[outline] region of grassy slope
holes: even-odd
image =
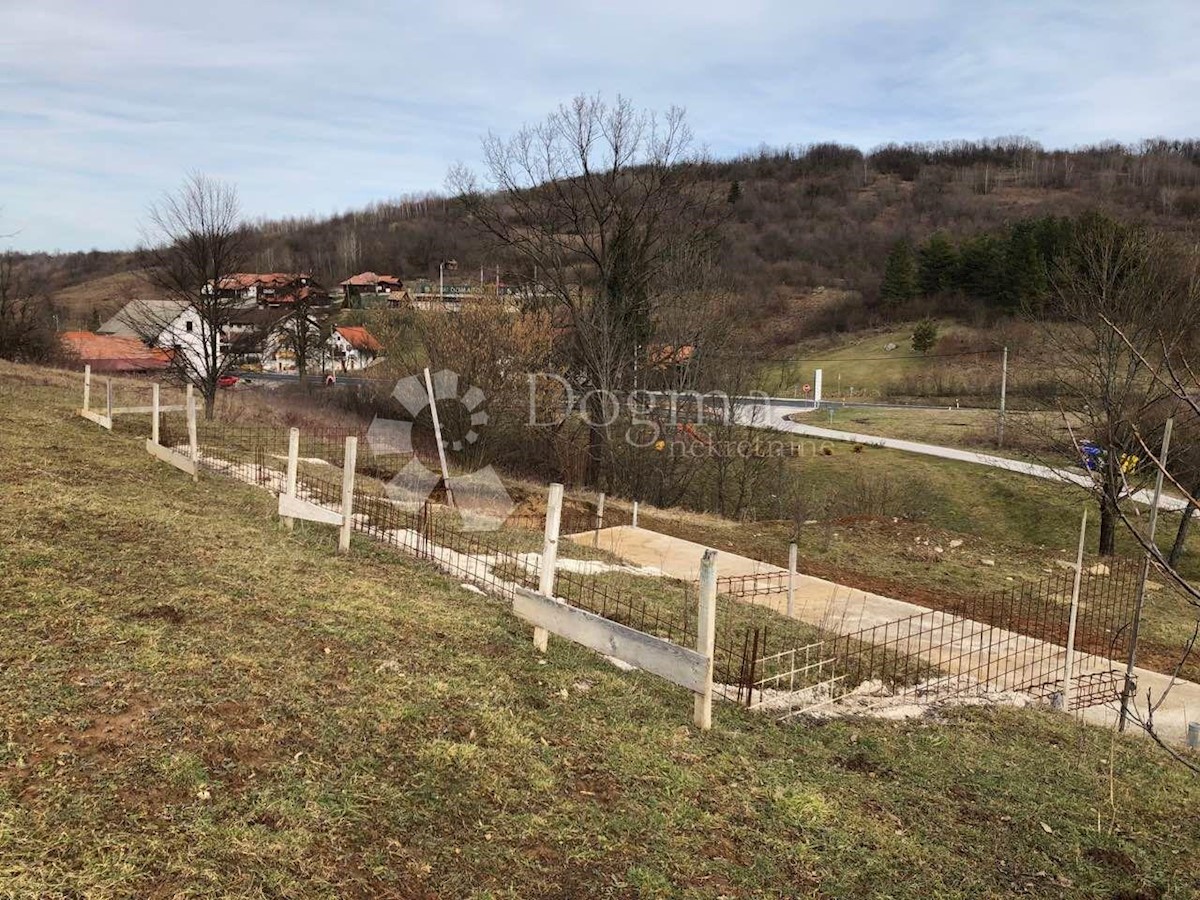
[[[893,329],[874,329],[841,337],[833,344],[799,344],[790,355],[799,358],[794,361],[770,362],[763,365],[763,379],[768,385],[796,386],[812,382],[814,369],[823,369],[823,394],[830,399],[867,397],[876,398],[885,383],[929,366],[928,360],[916,358],[911,346],[912,325]],[[883,349],[891,342],[897,347],[889,352]]]
[[[1200,801],[1200,784],[1147,748],[1040,713],[962,713],[950,724],[839,723],[787,729],[721,705],[710,735],[688,729],[690,699],[648,677],[619,674],[591,655],[555,640],[545,666],[530,652],[528,632],[495,604],[385,550],[359,542],[348,560],[334,556],[328,530],[300,527],[292,538],[276,525],[268,496],[208,477],[198,486],[139,452],[135,445],[69,416],[70,399],[59,382],[40,386],[26,369],[0,369],[0,616],[0,722],[0,893],[16,896],[726,896],[1190,896],[1200,885],[1194,849],[1200,837],[1196,818],[1179,813]]]

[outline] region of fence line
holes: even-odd
[[[1049,701],[1060,690],[1068,609],[1062,602],[1071,573],[1052,573],[1034,584],[1014,584],[991,594],[958,599],[946,607],[844,633],[829,622],[797,629],[802,624],[748,601],[790,593],[792,577],[788,570],[717,579],[718,602],[712,623],[711,668],[722,697],[754,707],[777,707],[790,717],[872,684],[894,694],[948,695],[971,690],[1011,690]],[[401,468],[397,460],[374,455],[367,444],[361,454],[347,450],[366,434],[359,428],[334,428],[304,431],[222,422],[198,423],[194,458],[200,466],[331,511],[345,535],[355,530],[409,553],[510,603],[523,590],[541,589],[535,551],[521,553],[506,541],[516,536],[543,550],[543,516],[527,513],[510,516],[503,531],[490,534],[463,531],[457,514],[429,498],[419,504],[403,503],[388,495],[387,481]],[[683,647],[695,647],[699,637],[698,584],[661,579],[658,591],[637,590],[603,577],[559,568],[552,593],[575,608]],[[1117,564],[1107,578],[1084,578],[1075,646],[1078,676],[1072,709],[1109,700],[1115,677],[1098,662],[1118,655],[1128,638],[1136,566]],[[633,513],[610,503],[572,498],[560,511],[561,527],[569,533],[588,533],[602,526],[633,525]],[[165,415],[160,427],[162,448],[173,452],[193,446],[184,421]],[[301,506],[289,505],[280,511],[295,514]]]

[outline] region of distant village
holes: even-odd
[[[218,336],[221,370],[232,367],[284,374],[298,371],[296,328],[308,328],[314,337],[305,343],[306,369],[328,375],[366,370],[382,358],[383,346],[365,325],[339,324],[339,311],[381,308],[458,312],[464,300],[483,291],[475,286],[422,279],[407,287],[398,276],[365,271],[348,278],[331,291],[305,273],[237,273],[204,287],[204,294],[230,300],[231,307]],[[171,367],[179,354],[187,355],[191,370],[203,369],[207,340],[202,314],[190,303],[174,299],[132,299],[92,331],[68,331],[60,334],[67,351],[95,372],[148,373]],[[451,260],[445,267],[452,272],[458,265]],[[496,291],[507,292],[497,279]]]

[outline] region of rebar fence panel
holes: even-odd
[[[854,618],[843,609],[840,622],[800,623],[773,610],[789,585],[786,570],[719,579],[713,678],[725,699],[794,715],[851,695],[943,697],[968,692],[1019,692],[1047,701],[1062,693],[1073,571],[1061,569],[1033,583],[1013,583],[997,591],[953,599],[941,608],[862,628],[847,627]],[[301,429],[296,496],[338,513],[342,511],[344,449],[347,436],[358,437],[351,529],[413,556],[496,597],[512,600],[517,586],[537,591],[544,513],[530,510],[509,517],[500,532],[469,531],[457,511],[439,502],[436,491],[422,501],[394,496],[388,485],[413,457],[373,454],[361,428]],[[635,629],[692,648],[697,643],[697,584],[666,579],[622,579],[599,564],[594,572],[563,567],[561,558],[554,594],[565,602]],[[1073,709],[1106,702],[1120,690],[1121,676],[1111,663],[1127,652],[1139,565],[1123,560],[1083,577],[1075,639]],[[204,468],[280,494],[286,487],[289,429],[215,421],[198,423],[199,462]],[[569,497],[561,515],[563,535],[632,523],[631,510],[618,503],[607,504],[601,521],[596,497]],[[176,449],[188,449],[186,419],[174,413],[162,416],[161,443]]]
[[[971,693],[1019,693],[1041,701],[1061,702],[1063,697],[1074,568],[1051,573],[1032,583],[1014,583],[996,591],[954,600],[943,609],[931,610],[864,628],[842,631],[823,621],[823,639],[795,647],[765,634],[756,635],[760,648],[740,699],[752,706],[775,706],[794,713],[818,707],[853,692],[892,699],[905,696],[945,697]],[[1136,560],[1121,560],[1084,568],[1074,640],[1071,710],[1114,701],[1123,682],[1119,661],[1126,657],[1140,567]],[[721,589],[744,599],[785,592],[787,572],[725,579]]]

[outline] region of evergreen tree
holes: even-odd
[[[91,314],[89,322],[89,330],[93,332],[98,332],[103,323],[98,308],[93,308]]]
[[[918,288],[916,263],[912,249],[908,241],[902,239],[894,244],[887,258],[883,279],[880,290],[880,298],[886,307],[894,309],[916,297]]]
[[[730,185],[729,191],[727,197],[727,202],[732,205],[737,203],[742,194],[742,189],[739,180],[733,180]]]
[[[938,231],[931,235],[919,251],[918,280],[921,293],[925,295],[933,295],[951,290],[954,285],[955,270],[958,264],[958,253],[945,233]]]
[[[971,298],[990,308],[1003,307],[1006,290],[1006,275],[1003,243],[993,236],[984,234],[975,236],[963,242],[960,248],[955,280],[956,286]]]
[[[1005,249],[1005,273],[1002,302],[1003,308],[1013,312],[1023,309],[1035,310],[1040,308],[1048,291],[1047,262],[1043,257],[1039,248],[1034,222],[1027,221],[1018,223],[1011,229]]]
[[[927,318],[918,323],[912,335],[911,344],[914,351],[925,354],[935,346],[938,338],[938,325],[932,320]]]

